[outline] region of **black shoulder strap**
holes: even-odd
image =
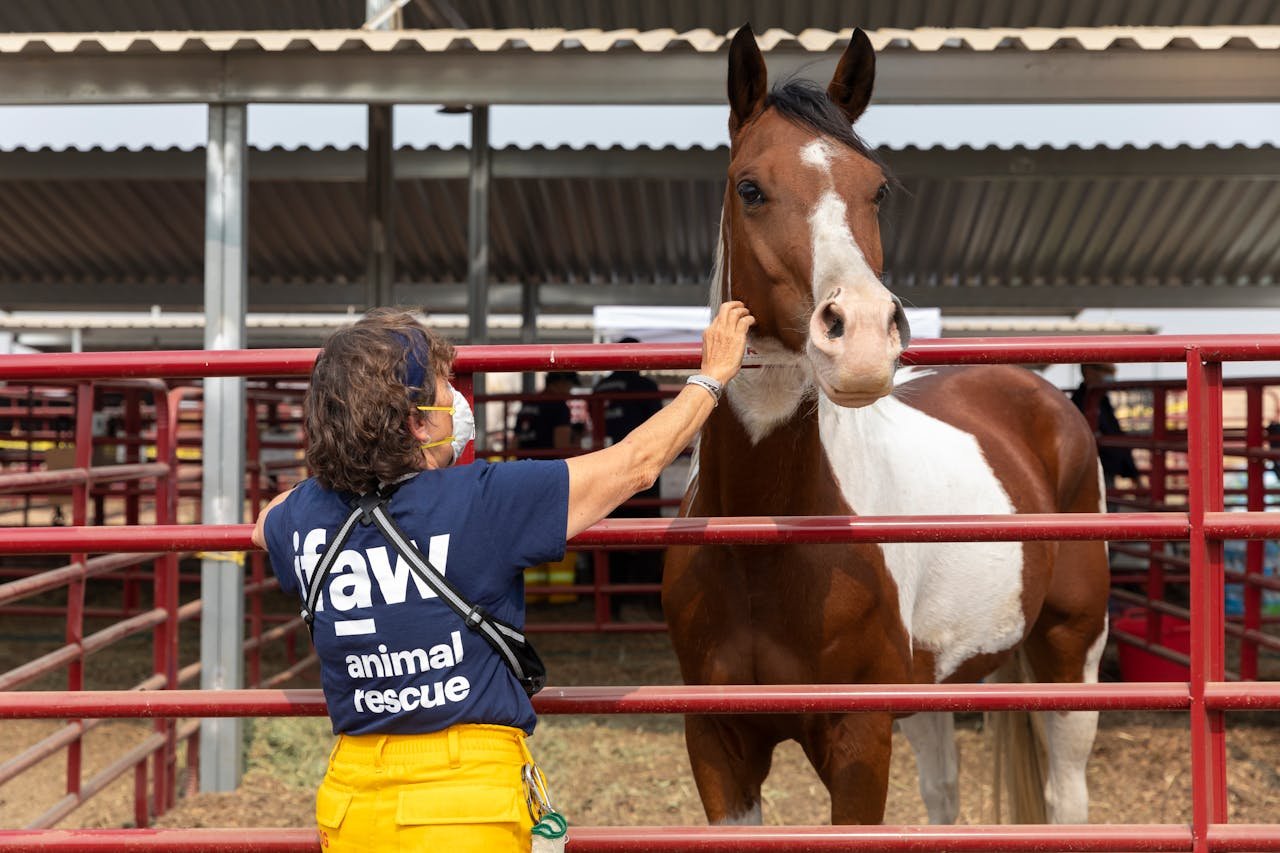
[[[372,518],[389,542],[406,560],[416,575],[435,591],[438,597],[460,616],[468,628],[478,632],[505,660],[519,680],[524,681],[526,674],[520,660],[510,646],[509,640],[522,645],[526,643],[524,635],[513,627],[489,615],[480,606],[471,604],[430,562],[412,542],[386,511],[386,505],[384,501],[371,509]]]
[[[519,680],[524,681],[526,674],[518,657],[511,648],[509,640],[521,645],[527,642],[523,634],[511,626],[488,615],[481,607],[472,604],[439,572],[413,543],[386,511],[388,495],[369,493],[355,499],[352,512],[343,523],[332,543],[327,546],[309,580],[301,615],[313,637],[315,612],[323,583],[356,524],[375,524],[395,550],[407,561],[414,574],[435,592],[437,596],[462,618],[467,627],[478,632],[504,659]]]
[[[368,512],[358,501],[352,512],[340,527],[335,538],[326,548],[309,578],[301,612],[301,616],[314,640],[314,625],[315,613],[323,583],[356,525]]]

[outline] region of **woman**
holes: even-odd
[[[567,541],[652,484],[706,421],[723,387],[739,370],[752,317],[740,302],[723,304],[703,338],[702,370],[676,398],[617,445],[572,459],[453,466],[470,435],[464,399],[449,384],[454,349],[407,313],[380,309],[330,336],[316,362],[304,410],[311,478],[269,503],[257,520],[252,540],[268,552],[284,591],[305,598],[308,580],[359,495],[392,490],[388,513],[463,596],[498,619],[523,628],[523,568],[561,559]],[[536,723],[530,700],[504,660],[421,582],[373,525],[356,524],[321,584],[312,628],[333,732],[339,736],[316,800],[321,841],[329,851],[402,849],[452,851],[529,850],[531,822],[521,770],[532,761],[524,741]]]

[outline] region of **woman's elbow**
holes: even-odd
[[[628,485],[633,495],[651,488],[657,481],[664,467],[663,460],[660,455],[642,447],[636,447],[631,454],[628,467]]]

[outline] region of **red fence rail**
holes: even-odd
[[[781,712],[831,707],[931,708],[1040,707],[1145,707],[1189,710],[1192,736],[1192,821],[1190,826],[761,828],[575,828],[575,850],[693,849],[702,850],[794,849],[965,850],[1280,850],[1280,825],[1227,825],[1224,713],[1242,708],[1280,710],[1280,693],[1274,685],[1236,685],[1224,679],[1223,539],[1278,536],[1280,524],[1261,512],[1225,513],[1223,503],[1222,360],[1280,360],[1280,336],[1191,336],[1143,338],[1014,339],[919,342],[903,359],[910,364],[1135,361],[1172,361],[1186,364],[1188,396],[1188,501],[1185,513],[1138,514],[1122,519],[1084,515],[1071,516],[629,520],[605,522],[575,540],[576,545],[603,547],[680,542],[940,541],[1099,538],[1157,541],[1188,537],[1193,645],[1187,684],[1080,685],[1062,689],[1047,685],[911,687],[826,685],[794,688],[664,688],[549,690],[538,701],[543,712],[616,713],[635,709],[737,713],[765,707]],[[0,363],[0,379],[88,379],[130,376],[298,376],[308,372],[315,350],[257,352],[96,354],[69,356],[17,356]],[[317,694],[298,691],[252,691],[250,695],[190,695],[168,691],[148,695],[11,693],[0,698],[0,714],[74,719],[89,714],[128,715],[210,713],[219,702],[228,713],[322,713]],[[490,347],[461,349],[457,372],[642,367],[676,369],[697,367],[698,349],[687,345],[584,345],[557,347]],[[246,529],[239,525],[193,531],[176,529],[92,530],[78,528],[23,531],[3,547],[10,553],[122,550],[240,549],[246,547]],[[228,834],[206,831],[0,833],[0,851],[34,843],[47,850],[65,844],[81,849],[193,849],[204,843],[219,849],[247,849]],[[254,831],[252,849],[315,850],[315,834],[305,831]]]
[[[76,527],[46,529],[110,530],[99,526],[111,520],[137,525],[146,510],[165,528],[179,519],[178,500],[193,471],[180,469],[177,447],[190,444],[181,411],[185,402],[199,403],[199,386],[172,388],[158,380],[116,378],[103,381],[69,380],[62,384],[4,386],[0,396],[27,403],[3,408],[9,424],[6,440],[26,449],[5,452],[0,478],[0,495],[51,495],[50,503],[33,507],[30,501],[8,507],[27,525],[32,509],[67,508]],[[70,563],[57,567],[9,566],[2,570],[0,608],[3,616],[57,617],[66,627],[65,644],[0,674],[0,690],[13,690],[65,670],[68,691],[83,687],[87,658],[139,634],[152,634],[152,674],[133,686],[135,691],[174,688],[198,676],[200,663],[179,669],[178,625],[200,614],[199,602],[180,608],[178,561],[185,553],[166,547],[150,553],[116,553],[85,560],[88,549],[69,548],[55,552],[70,554]],[[197,732],[199,723],[157,719],[156,733],[98,772],[85,777],[82,757],[84,736],[100,725],[101,719],[69,719],[66,725],[0,762],[0,785],[10,781],[40,762],[65,751],[66,793],[33,820],[32,827],[53,826],[117,778],[135,771],[135,823],[140,827],[176,802],[177,745]],[[245,647],[250,685],[280,684],[280,675],[263,680],[258,663],[264,640],[279,640],[282,628],[263,631],[261,593],[278,585],[264,577],[264,554],[253,554],[253,581],[246,588],[251,631]],[[121,603],[109,606],[85,606],[88,581],[123,580]],[[247,473],[251,497],[261,500],[263,466],[258,464],[257,422],[250,423]],[[248,396],[251,422],[255,406],[286,401],[286,394],[254,388]],[[62,590],[66,604],[23,604],[25,598]],[[89,426],[110,415],[118,426],[114,434],[91,435]],[[57,464],[71,466],[51,469],[52,447],[68,444]],[[86,628],[86,620],[100,617],[118,620],[104,627]],[[152,588],[150,603],[139,603],[142,584]],[[314,658],[299,662],[291,653],[289,673]],[[106,513],[107,501],[124,513]]]

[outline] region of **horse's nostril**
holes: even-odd
[[[830,340],[841,338],[845,332],[844,317],[829,304],[823,310],[821,315],[823,324],[826,328],[826,337]]]

